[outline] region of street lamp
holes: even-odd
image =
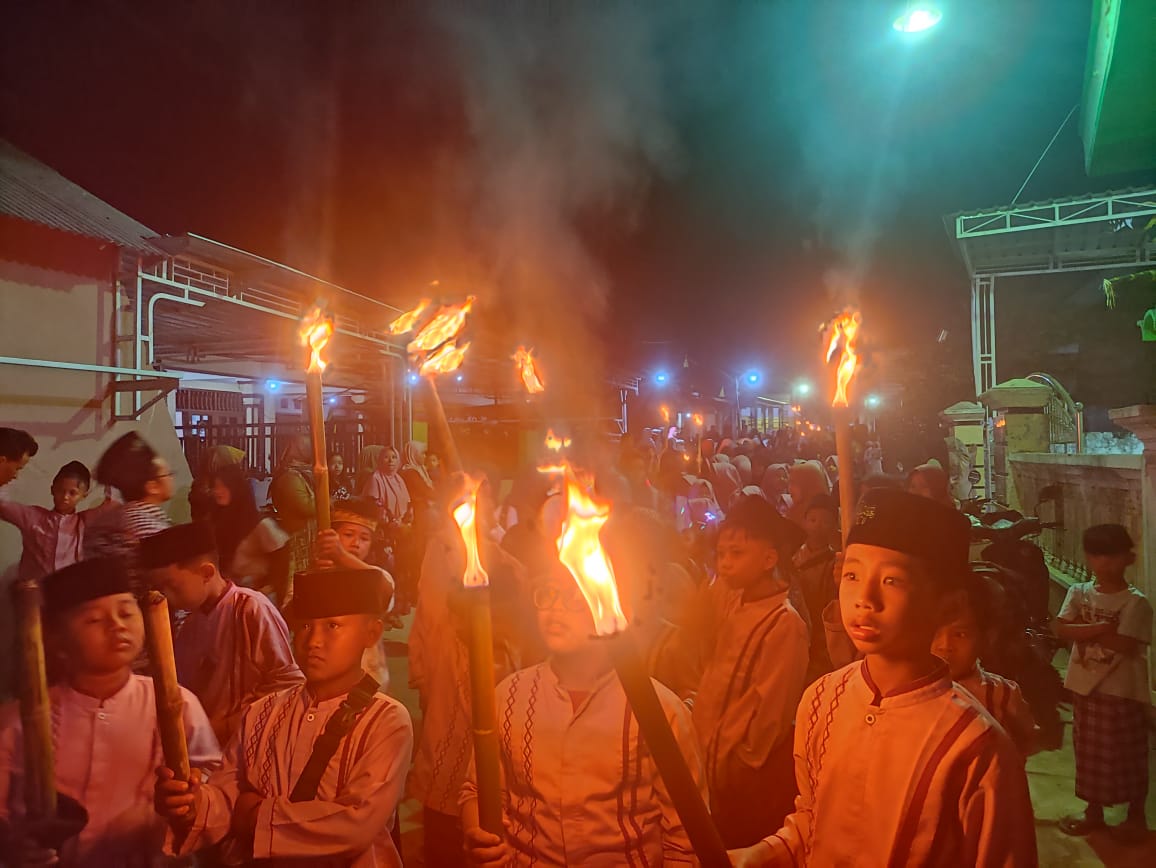
[[[942,18],[942,12],[934,2],[917,2],[917,0],[909,0],[902,14],[897,17],[893,23],[893,28],[898,32],[911,34],[927,31],[939,23]]]
[[[794,394],[800,396],[804,397],[809,395],[811,391],[811,385],[805,381],[796,382],[794,389]]]
[[[669,374],[664,371],[659,371],[654,376],[655,384],[661,387],[667,385],[670,379]]]
[[[865,399],[865,405],[869,408],[874,409],[879,407],[883,401],[877,394],[869,394]]]

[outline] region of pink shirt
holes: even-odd
[[[36,580],[81,560],[85,519],[87,511],[65,515],[43,507],[0,500],[0,518],[16,526],[22,534],[23,546],[19,569],[19,578],[23,580]]]
[[[379,693],[341,742],[321,778],[315,799],[290,803],[289,796],[328,721],[346,696],[313,703],[304,684],[257,699],[243,714],[238,735],[226,749],[223,766],[204,786],[205,802],[180,850],[182,855],[224,840],[228,834],[234,805],[241,792],[255,792],[263,797],[257,816],[252,858],[269,860],[266,865],[357,868],[401,868],[402,863],[390,835],[411,757],[413,734],[409,713],[398,701]],[[166,838],[166,852],[171,852],[172,835]]]
[[[51,689],[57,791],[76,799],[88,811],[88,822],[78,837],[66,844],[61,853],[63,864],[82,866],[112,865],[130,868],[159,864],[165,826],[152,807],[156,769],[164,763],[156,725],[155,700],[152,679],[133,674],[119,692],[103,701],[58,684]],[[23,790],[23,739],[18,703],[10,703],[0,708],[0,819],[17,823],[24,817]],[[192,767],[206,769],[218,767],[221,752],[204,713],[193,694],[184,690],[184,722]]]
[[[198,696],[220,742],[227,745],[238,725],[242,711],[258,697],[304,682],[304,677],[293,658],[288,629],[283,618],[267,597],[261,593],[231,584],[212,607],[188,613],[173,640],[179,682]]]

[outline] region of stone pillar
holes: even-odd
[[[980,396],[980,402],[994,415],[994,430],[992,443],[990,496],[1017,509],[1018,500],[1010,474],[1009,456],[1018,453],[1045,453],[1050,451],[1050,435],[1048,421],[1044,410],[1052,394],[1050,387],[1027,379],[1013,379],[995,386]]]
[[[1150,602],[1156,603],[1156,404],[1132,406],[1109,410],[1109,416],[1114,423],[1134,433],[1144,445],[1143,455],[1142,490],[1142,539],[1137,540],[1137,563],[1132,575],[1133,582],[1148,596]],[[1156,693],[1156,672],[1152,665],[1152,644],[1149,648],[1151,686]]]

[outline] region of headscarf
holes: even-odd
[[[788,470],[790,492],[792,497],[792,504],[786,516],[802,528],[804,524],[806,507],[816,495],[830,494],[830,484],[826,473],[820,463],[813,459],[793,466]]]
[[[740,453],[733,458],[732,462],[738,472],[741,484],[745,486],[750,485],[753,481],[753,476],[752,467],[750,459],[746,454]]]
[[[402,471],[411,471],[415,473],[432,489],[433,484],[424,463],[425,446],[417,441],[411,440],[404,445],[402,455]]]

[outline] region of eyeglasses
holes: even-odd
[[[564,591],[556,586],[547,584],[536,587],[533,593],[533,600],[535,607],[539,610],[548,610],[560,607],[569,612],[576,613],[585,611],[587,603],[576,588],[571,592]]]

